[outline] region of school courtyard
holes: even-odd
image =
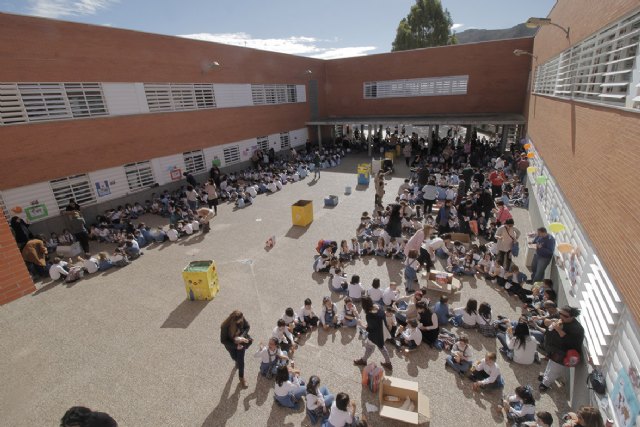
[[[308,296],[319,314],[322,296],[329,295],[328,274],[313,273],[312,264],[318,239],[340,240],[353,237],[362,212],[372,210],[374,197],[373,183],[367,188],[356,187],[356,166],[368,158],[351,154],[338,167],[324,171],[316,183],[310,177],[269,196],[259,196],[252,207],[234,211],[231,205],[222,205],[208,235],[199,234],[144,250],[145,255],[128,266],[89,276],[73,284],[38,284],[38,292],[0,307],[1,348],[0,355],[2,424],[16,426],[54,426],[69,406],[80,405],[110,413],[121,426],[289,426],[310,425],[303,409],[295,411],[274,405],[272,381],[258,376],[258,360],[252,357],[260,341],[266,342],[285,307],[299,308]],[[393,376],[419,382],[421,392],[430,399],[432,427],[463,425],[491,426],[504,424],[504,419],[493,410],[501,398],[501,391],[473,393],[469,382],[444,367],[446,353],[422,347],[406,356],[392,349]],[[315,331],[302,341],[294,359],[304,378],[316,373],[334,394],[344,390],[357,402],[359,414],[368,402],[379,407],[378,397],[360,384],[361,373],[351,362],[363,354],[364,348],[354,329],[343,328],[329,331]],[[247,389],[240,388],[232,360],[219,341],[219,325],[234,308],[242,310],[250,323],[254,344],[246,354]],[[211,259],[217,263],[221,291],[213,301],[187,301],[181,271],[190,261]],[[483,281],[464,280],[462,291],[451,298],[452,306],[460,306],[470,297],[491,303],[494,313],[516,318],[519,304]],[[373,278],[381,278],[383,288],[392,280],[402,282],[401,262],[372,257],[354,262],[346,270],[347,275],[359,274],[363,284],[369,287]],[[545,365],[518,366],[497,355],[506,383],[505,392],[510,392],[519,384],[537,384],[536,377]],[[556,420],[567,410],[568,387],[555,388],[540,397],[535,386],[538,409],[551,412]],[[313,200],[314,222],[306,228],[292,226],[290,205],[301,199]],[[409,169],[396,160],[396,173],[388,181],[384,204],[392,202]],[[477,331],[469,332],[475,357],[496,349],[497,340],[482,337]],[[515,224],[523,233],[521,248],[531,227],[527,211],[514,207]],[[371,426],[399,426],[373,412],[366,414]],[[338,207],[323,208],[323,198],[331,194],[340,196]],[[165,219],[148,215],[142,219],[147,223],[163,224]],[[275,234],[276,246],[266,251],[265,240]],[[382,356],[376,351],[370,360],[380,362]],[[344,195],[345,186],[353,187],[352,195]],[[439,296],[431,291],[428,296],[433,302]],[[522,265],[524,254],[517,261]]]

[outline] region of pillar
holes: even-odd
[[[0,305],[5,304],[26,295],[33,293],[36,289],[24,262],[8,223],[4,218],[0,218],[0,259],[2,259],[3,268],[0,272]]]
[[[508,135],[511,126],[505,124],[502,128],[502,134],[500,146],[500,151],[501,153],[505,151],[508,139]]]
[[[469,125],[466,126],[465,144],[469,143],[471,140],[471,135],[473,130],[473,126]]]
[[[322,147],[322,138],[321,125],[317,125],[317,129],[318,143],[320,150]]]
[[[372,143],[371,145],[372,137],[372,131],[373,127],[370,123],[369,125],[367,125],[368,130],[368,134],[366,140],[367,145],[368,149],[368,155],[371,156],[372,154]]]

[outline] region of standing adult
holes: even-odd
[[[13,216],[10,221],[10,226],[13,231],[15,239],[17,243],[20,250],[22,250],[27,242],[34,236],[29,229],[29,225],[21,218],[17,216]]]
[[[205,184],[204,189],[207,193],[208,196],[207,201],[210,210],[212,208],[217,216],[218,197],[217,186],[213,178],[212,178]]]
[[[560,318],[556,320],[546,319],[544,322],[547,329],[544,336],[543,347],[549,359],[544,374],[539,376],[540,383],[539,387],[540,391],[544,391],[548,390],[553,382],[565,372],[564,358],[569,350],[575,350],[578,354],[582,354],[582,348],[584,337],[584,329],[580,323],[576,319],[580,314],[580,310],[570,306],[565,306],[560,309],[559,314]]]
[[[369,296],[364,296],[361,302],[363,310],[365,314],[367,337],[365,341],[365,353],[363,357],[354,361],[354,365],[359,366],[366,366],[368,358],[370,357],[376,346],[380,351],[386,361],[380,364],[385,368],[391,370],[393,369],[388,352],[384,345],[384,336],[383,332],[385,316],[383,311],[379,306],[375,305]]]
[[[517,163],[516,167],[518,172],[519,179],[521,183],[524,183],[526,179],[527,175],[527,170],[530,165],[528,158],[527,158],[525,153],[520,154],[520,158]]]
[[[403,155],[405,159],[406,166],[409,167],[412,154],[412,148],[410,143],[405,143],[404,147],[403,148]]]
[[[229,353],[231,357],[236,363],[238,370],[240,383],[243,387],[247,387],[247,382],[244,376],[244,359],[246,350],[252,341],[248,333],[250,326],[248,322],[244,317],[243,313],[238,310],[234,310],[221,325],[221,333],[220,338],[221,342]]]
[[[424,209],[423,210],[425,216],[432,213],[433,207],[438,195],[437,189],[435,185],[435,181],[432,177],[422,189]]]
[[[391,238],[395,238],[397,239],[402,237],[402,218],[400,213],[401,211],[401,206],[398,204],[393,204],[391,210],[388,220],[388,222],[385,229]]]
[[[69,230],[80,244],[86,256],[90,256],[89,235],[86,228],[86,224],[84,219],[78,211],[74,211],[69,222]]]
[[[514,225],[514,220],[512,218],[505,220],[505,223],[498,228],[495,234],[497,241],[497,251],[498,249],[497,259],[500,263],[500,265],[504,267],[505,271],[509,271],[512,262],[511,257],[512,257],[511,253],[514,243],[516,243],[521,233]]]
[[[189,184],[195,188],[198,184],[195,178],[191,172],[184,172],[183,175],[185,178],[188,184]]]
[[[545,227],[540,227],[537,231],[537,235],[533,240],[532,244],[536,244],[536,251],[533,258],[532,265],[532,276],[531,281],[534,282],[543,281],[547,266],[550,264],[555,248],[556,243],[553,236],[549,235]]]
[[[45,239],[43,235],[39,235],[28,241],[24,246],[22,250],[22,255],[30,272],[34,275],[36,274],[42,277],[48,277],[48,269],[46,257],[48,252],[45,243]]]
[[[73,212],[80,212],[80,205],[74,200],[76,199],[69,199],[69,201],[65,209],[65,212],[69,213],[69,214]]]
[[[490,174],[488,178],[491,184],[492,197],[497,198],[501,196],[502,192],[502,186],[506,180],[506,177],[504,173],[501,168],[493,170]]]
[[[314,180],[320,178],[320,171],[321,159],[318,151],[316,151],[314,155],[313,161],[314,165]]]
[[[462,171],[462,175],[467,189],[471,188],[471,184],[474,173],[474,170],[469,162]]]

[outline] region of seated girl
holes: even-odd
[[[320,386],[320,378],[314,375],[310,377],[306,387],[306,404],[307,412],[313,414],[316,418],[324,421],[328,418],[330,409],[335,399],[335,396],[331,394],[326,386]]]
[[[516,325],[514,330],[510,324],[505,333],[500,332],[496,335],[502,345],[500,351],[507,359],[519,364],[528,365],[532,364],[535,360],[537,356],[537,341],[531,336],[530,331],[525,319],[521,319]]]
[[[361,252],[361,245],[357,238],[352,238],[351,241],[351,245],[350,254],[352,258],[356,258],[360,256]]]
[[[260,366],[259,371],[261,375],[270,378],[276,374],[278,367],[287,365],[288,359],[287,355],[278,346],[277,338],[271,337],[266,347],[263,343],[259,343],[259,347],[253,357],[260,358]]]
[[[340,327],[337,308],[336,304],[331,301],[330,297],[326,296],[323,299],[323,305],[320,318],[320,322],[325,330],[329,329],[331,327],[336,328]]]
[[[55,253],[58,245],[59,245],[59,241],[58,236],[55,232],[51,232],[50,237],[47,241],[46,244],[47,250],[49,254],[51,254]]]
[[[306,394],[306,389],[304,381],[301,380],[299,376],[299,371],[291,369],[286,366],[278,366],[276,373],[275,380],[274,399],[282,406],[298,410],[298,403],[302,397]]]
[[[437,313],[432,312],[425,301],[421,301],[416,304],[418,314],[419,326],[422,336],[422,341],[426,343],[430,347],[434,347],[437,343],[439,332],[439,323]]]
[[[487,252],[482,259],[476,264],[475,268],[478,275],[484,278],[489,280],[491,279],[490,275],[491,269],[493,263],[491,258],[491,254]]]
[[[362,244],[361,256],[365,256],[374,255],[375,253],[372,242],[370,237],[366,237]]]
[[[311,299],[307,298],[304,302],[304,304],[301,308],[297,314],[296,329],[300,329],[302,333],[303,332],[307,332],[307,330],[317,327],[319,319],[313,309]],[[298,327],[299,324],[301,328]]]
[[[453,309],[453,316],[452,323],[456,326],[460,326],[468,329],[475,328],[477,324],[477,306],[478,308],[477,300],[470,298],[467,302],[465,307],[462,307]]]
[[[467,372],[472,365],[472,350],[469,344],[469,337],[464,333],[460,333],[458,338],[452,347],[449,355],[446,360],[445,367],[448,366],[455,370],[462,376]]]
[[[498,405],[498,411],[502,412],[506,417],[515,427],[531,421],[535,421],[535,399],[531,387],[527,385],[528,386],[519,386],[515,389],[515,393],[503,400],[502,405]]]
[[[348,262],[351,261],[351,252],[349,248],[348,244],[346,240],[342,240],[340,244],[340,250],[339,257],[340,261],[344,262]]]
[[[490,389],[501,388],[504,386],[504,381],[501,375],[501,372],[496,361],[497,359],[496,353],[492,352],[488,352],[484,358],[476,362],[472,367],[470,377],[473,382],[472,389],[477,392],[481,388],[486,388]]]
[[[101,271],[105,271],[115,266],[109,257],[109,255],[105,252],[101,252],[97,254],[98,260],[98,270]]]
[[[418,260],[419,253],[416,249],[410,249],[404,263],[404,275],[406,282],[406,293],[408,294],[412,293],[416,291],[418,287],[418,281],[417,272],[421,266]]]
[[[348,296],[355,302],[359,302],[363,295],[364,289],[360,282],[360,278],[359,275],[353,275],[349,284],[348,285]]]
[[[372,287],[366,291],[366,294],[371,298],[375,305],[376,304],[382,304],[383,295],[384,293],[380,288],[380,279],[376,278],[374,278],[372,282]]]
[[[395,344],[397,348],[402,348],[400,347],[406,346],[408,350],[412,350],[417,348],[422,342],[422,333],[418,326],[417,320],[408,320],[407,327],[399,326],[396,333],[396,337]]]
[[[343,273],[340,267],[336,268],[332,277],[331,278],[331,289],[333,292],[345,294],[348,292],[348,288],[349,286],[346,280],[346,276]]]
[[[491,305],[483,301],[478,308],[478,313],[476,317],[478,328],[481,334],[486,337],[496,337],[496,329],[492,323],[492,310]]]
[[[491,283],[496,283],[501,286],[504,286],[504,276],[505,272],[499,259],[494,260],[487,276],[487,280],[493,282]]]
[[[453,270],[454,274],[471,276],[475,275],[476,270],[475,267],[475,263],[473,259],[473,254],[474,253],[470,252],[465,255],[465,257],[461,259],[457,267]]]
[[[504,288],[509,294],[513,296],[517,296],[522,290],[522,286],[526,280],[526,275],[520,272],[517,265],[513,264],[510,269],[505,275],[505,283]]]
[[[350,327],[356,327],[360,318],[357,308],[351,298],[347,297],[344,301],[344,306],[340,322],[343,326]]]
[[[387,250],[384,238],[381,236],[379,237],[378,237],[375,249],[375,255],[377,256],[386,257],[387,255]]]
[[[356,408],[355,402],[351,402],[348,394],[340,392],[337,396],[331,407],[328,421],[328,425],[332,427],[349,427],[356,426],[358,422],[358,418],[355,416]]]

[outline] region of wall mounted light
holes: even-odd
[[[568,39],[570,32],[570,27],[565,28],[551,21],[551,19],[547,18],[530,17],[525,24],[528,28],[536,28],[545,26],[549,25],[554,26],[562,30],[565,34]]]
[[[536,60],[537,60],[537,56],[534,55],[530,52],[523,50],[519,49],[515,49],[512,53],[516,56],[524,56],[522,55],[530,56]]]

